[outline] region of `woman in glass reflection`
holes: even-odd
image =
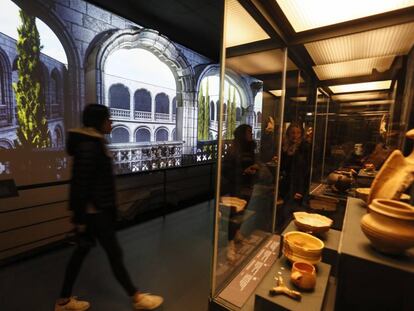
[[[223,176],[226,181],[223,186],[223,193],[249,201],[251,195],[253,190],[254,179],[259,169],[259,165],[255,161],[255,149],[256,145],[252,135],[252,126],[245,124],[241,124],[234,130],[234,139],[230,148],[223,161],[223,169],[222,167]],[[240,241],[243,238],[240,232],[241,222],[232,221],[236,215],[243,216],[244,210],[238,213],[231,209],[229,217],[230,219],[228,233],[228,238],[229,242],[227,252],[227,259],[230,261],[236,261],[236,248],[235,243]]]
[[[68,263],[60,296],[55,305],[55,311],[83,311],[89,309],[90,305],[88,302],[79,300],[72,296],[72,289],[85,258],[97,240],[105,251],[110,263],[114,276],[131,299],[136,310],[152,310],[159,306],[163,301],[162,297],[141,293],[132,282],[123,262],[123,255],[115,233],[115,224],[117,211],[115,196],[115,182],[112,170],[112,158],[106,146],[105,134],[111,134],[111,122],[108,108],[102,105],[90,104],[85,109],[83,113],[83,120],[84,128],[70,130],[67,145],[67,152],[73,157],[72,180],[71,178],[69,205],[73,213],[72,221],[75,227],[77,238],[77,245]]]
[[[310,144],[305,140],[304,129],[299,123],[291,123],[286,130],[286,136],[283,142],[282,148],[280,172],[280,195],[284,202],[282,209],[282,213],[278,213],[278,225],[282,226],[290,220],[294,211],[303,210],[303,202],[309,191],[310,167]]]

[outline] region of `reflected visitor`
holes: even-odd
[[[284,204],[279,208],[277,220],[277,227],[280,229],[291,220],[294,211],[305,210],[304,204],[309,190],[310,168],[310,145],[305,139],[304,130],[301,124],[297,123],[291,123],[286,130],[286,135],[283,142],[282,148],[280,168],[280,187],[279,189],[280,195],[284,202]]]
[[[112,169],[112,158],[107,148],[104,134],[111,134],[111,124],[109,110],[105,105],[91,104],[85,107],[83,114],[83,123],[84,127],[70,131],[67,144],[67,151],[73,158],[72,178],[70,185],[70,191],[69,206],[73,213],[72,221],[76,230],[77,244],[67,266],[60,296],[55,305],[55,311],[81,311],[89,309],[91,305],[87,302],[79,300],[72,296],[72,289],[79,273],[83,262],[89,252],[96,244],[96,240],[101,244],[108,258],[115,277],[130,298],[135,310],[153,310],[162,304],[163,298],[159,296],[145,294],[139,291],[132,281],[124,265],[122,251],[116,236],[115,227],[117,210],[116,201],[115,181]]]
[[[252,135],[252,127],[246,124],[242,124],[237,127],[234,132],[234,139],[230,148],[223,161],[223,166],[222,170],[225,181],[223,185],[222,193],[249,201],[253,190],[254,178],[259,169],[259,165],[255,161],[255,149],[256,145]],[[241,221],[233,221],[237,215],[243,217],[245,209],[238,211],[232,208],[229,215],[228,244],[227,259],[231,261],[236,260],[236,243],[240,242],[243,238],[240,231]]]

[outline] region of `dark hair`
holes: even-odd
[[[85,108],[83,112],[82,122],[85,127],[92,127],[99,131],[100,131],[105,120],[109,118],[110,116],[109,110],[106,106],[98,104],[88,104]]]
[[[288,139],[289,137],[290,132],[294,127],[295,129],[295,127],[300,129],[301,133],[301,137],[303,138],[305,134],[305,131],[303,127],[300,123],[296,122],[292,122],[288,127],[286,131],[286,135]]]
[[[232,152],[236,153],[242,151],[250,151],[254,152],[255,147],[256,145],[255,141],[248,141],[246,138],[246,134],[248,129],[252,130],[252,126],[251,126],[247,124],[241,124],[235,129],[233,133],[234,135],[234,139],[232,147]]]

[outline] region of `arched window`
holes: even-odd
[[[168,141],[168,131],[165,129],[159,129],[156,133],[156,141]]]
[[[242,117],[241,113],[241,109],[242,108],[238,107],[236,109],[236,121],[241,121],[241,115]]]
[[[145,128],[139,128],[136,132],[135,139],[136,137],[136,142],[150,142],[151,140],[151,135],[149,130]]]
[[[215,106],[214,101],[210,101],[210,120],[214,121],[215,119]]]
[[[152,109],[151,104],[151,95],[149,91],[145,89],[140,89],[135,92],[134,97],[135,111],[138,111],[151,112]]]
[[[216,111],[215,120],[219,121],[219,113],[220,109],[219,100],[217,100],[216,103]]]
[[[176,114],[177,105],[176,101],[176,97],[174,97],[172,101],[172,113],[175,114]]]
[[[62,129],[58,126],[57,126],[54,131],[55,131],[55,143],[56,147],[62,147],[63,145],[63,140]]]
[[[169,112],[169,100],[168,96],[164,93],[160,93],[156,95],[155,100],[156,109],[156,113],[163,113],[168,114]]]
[[[130,108],[130,94],[128,88],[122,84],[115,84],[110,87],[109,92],[109,106],[112,108],[122,109],[129,110]]]
[[[129,141],[129,134],[128,130],[122,127],[118,127],[114,129],[113,128],[111,135],[111,143],[128,143]]]
[[[258,112],[257,113],[257,122],[259,125],[262,121],[262,115],[260,111]]]
[[[50,85],[51,103],[53,105],[60,105],[61,103],[61,93],[62,89],[60,81],[60,76],[58,71],[56,68],[52,70],[51,77]]]
[[[176,129],[174,128],[172,132],[173,140],[176,141],[177,140]]]

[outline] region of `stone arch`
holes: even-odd
[[[111,85],[109,89],[109,107],[119,109],[130,110],[130,92],[128,88],[124,84],[120,83],[116,83],[116,84]]]
[[[51,104],[54,105],[61,105],[63,101],[63,81],[62,77],[58,69],[54,68],[51,72],[50,79],[50,88]]]
[[[176,97],[174,97],[172,101],[172,114],[176,115],[174,114],[176,114],[177,106]]]
[[[62,126],[57,125],[54,129],[55,145],[57,147],[62,147],[64,144],[64,140],[63,131],[61,127]]]
[[[155,141],[168,141],[169,139],[169,132],[167,128],[165,127],[160,127],[156,129],[155,134]]]
[[[143,48],[151,52],[155,55],[170,68],[176,80],[178,105],[182,106],[185,101],[188,106],[190,104],[194,106],[194,73],[193,69],[182,52],[175,46],[175,44],[166,37],[161,35],[156,30],[144,29],[131,28],[127,29],[107,31],[105,35],[96,40],[88,49],[89,52],[86,59],[86,75],[91,80],[86,82],[90,86],[86,95],[87,99],[102,104],[105,102],[105,95],[104,66],[110,54],[119,49]]]
[[[135,140],[135,142],[150,142],[151,140],[151,131],[149,127],[143,126],[139,126],[141,127],[138,127],[134,134]]]
[[[65,86],[65,122],[69,127],[79,125],[80,121],[79,117],[83,108],[83,96],[81,86],[83,83],[83,75],[81,71],[83,67],[80,56],[79,51],[72,35],[70,27],[67,27],[67,23],[61,19],[55,11],[53,2],[38,0],[33,0],[29,1],[23,0],[13,0],[19,7],[29,12],[44,22],[55,34],[57,36],[65,51],[68,62],[67,79],[63,79],[68,83]]]
[[[240,95],[241,99],[241,105],[245,108],[250,105],[254,103],[253,93],[252,95],[251,89],[246,81],[237,73],[230,69],[226,69],[226,77],[236,88]],[[209,64],[202,70],[196,78],[196,89],[198,93],[198,91],[202,80],[206,77],[214,75],[219,75],[220,71],[220,64]]]
[[[3,126],[12,124],[14,116],[13,115],[13,106],[12,83],[12,69],[9,58],[2,48],[0,46],[0,126]]]
[[[215,119],[215,105],[214,101],[210,101],[210,120],[214,121]]]
[[[151,92],[144,88],[143,88],[136,90],[134,94],[134,110],[137,111],[151,112],[152,111]]]
[[[156,113],[160,113],[169,114],[170,109],[169,108],[170,103],[168,95],[162,92],[160,93],[158,93],[155,97],[155,111]]]
[[[0,142],[0,149],[12,149],[14,148],[14,144],[10,141],[6,139],[1,139]]]
[[[111,143],[129,143],[130,141],[130,132],[128,128],[124,126],[120,125],[114,127],[111,132]]]
[[[242,108],[238,107],[236,109],[236,121],[241,121],[242,115],[241,109]]]
[[[262,114],[259,110],[257,113],[257,116],[256,123],[259,124],[262,122]]]

